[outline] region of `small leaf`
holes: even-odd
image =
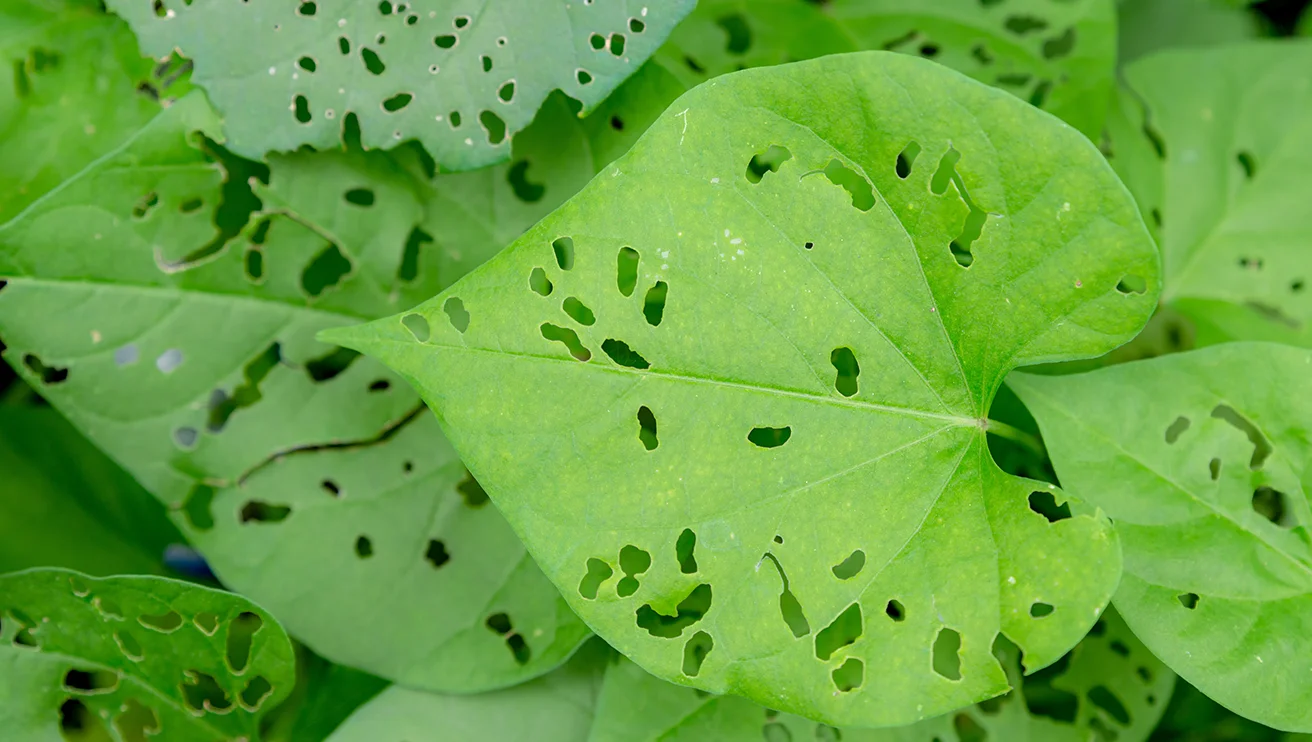
[[[122,738],[143,739],[145,734],[182,742],[257,738],[261,717],[289,694],[296,676],[292,645],[271,615],[238,595],[155,577],[116,577],[99,579],[66,570],[40,569],[0,576],[0,659],[9,691],[0,719],[7,734],[19,739],[54,739],[64,731],[95,728],[112,726]],[[166,633],[150,629],[142,617],[167,614],[178,616],[178,627]],[[240,673],[234,667],[233,642],[240,643]]]
[[[1306,623],[1312,612],[1312,517],[1308,470],[1310,450],[1305,435],[1312,413],[1306,394],[1286,393],[1305,388],[1312,352],[1271,344],[1233,343],[1067,377],[1011,376],[1008,382],[1032,410],[1044,433],[1057,473],[1070,489],[1110,514],[1124,543],[1126,573],[1114,600],[1136,635],[1183,678],[1228,708],[1264,724],[1293,731],[1312,731],[1312,680],[1306,671],[1312,644]]]
[[[1130,338],[1148,318],[1158,290],[1155,250],[1132,205],[1099,154],[1078,134],[1012,97],[929,63],[900,55],[869,53],[739,73],[693,91],[672,106],[633,150],[499,256],[416,310],[434,330],[422,344],[395,317],[322,337],[379,356],[415,383],[443,421],[452,441],[574,609],[618,649],[661,677],[835,722],[892,725],[940,712],[1005,687],[1005,676],[989,650],[1000,630],[1024,648],[1028,670],[1055,662],[1092,624],[1118,578],[1117,546],[1106,522],[1085,513],[1053,524],[1029,508],[1027,497],[1042,486],[1003,474],[986,456],[982,420],[1003,375],[1016,364],[1097,355]],[[856,642],[818,661],[813,635],[858,601],[866,628]],[[958,180],[987,218],[968,269],[948,249],[970,213]],[[930,657],[934,637],[947,628],[959,634],[960,681],[934,674]],[[821,173],[836,158],[870,188],[875,202],[867,212]],[[627,246],[650,268],[630,296],[617,285],[617,254]],[[629,545],[652,555],[653,566],[633,584],[614,577],[621,554]],[[751,183],[748,162],[774,144],[790,150],[778,169]],[[856,391],[838,379],[832,359],[837,348],[849,348],[862,371]],[[684,675],[685,644],[703,630],[712,642],[695,678]],[[927,166],[903,180],[896,172],[896,156],[914,139]],[[463,334],[449,325],[441,307],[456,296],[473,318]],[[867,557],[861,578],[843,581],[832,571],[859,548]],[[593,312],[594,325],[573,323],[557,302],[575,296]],[[953,149],[957,154],[940,195],[930,189],[935,168]],[[1145,279],[1145,294],[1121,294],[1115,286],[1129,273]],[[656,207],[633,207],[636,193],[675,193]],[[850,658],[866,665],[860,686],[850,666],[837,686],[832,675]],[[549,298],[533,289],[532,275],[540,268],[555,288]],[[688,574],[679,547],[686,529],[696,536]],[[555,261],[553,244],[571,240],[569,268]],[[894,660],[910,669],[894,681],[877,667]],[[883,608],[892,599],[904,606],[903,622],[890,621]],[[612,342],[621,342],[644,362],[627,364]],[[1036,600],[1055,606],[1051,616],[1031,615]]]

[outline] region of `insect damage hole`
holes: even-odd
[[[1296,524],[1288,519],[1287,496],[1282,492],[1268,486],[1260,486],[1254,490],[1251,501],[1251,506],[1256,513],[1275,525],[1282,527],[1291,527]]]
[[[470,321],[470,314],[466,309],[461,299],[455,297],[451,297],[444,303],[443,308],[453,328],[462,334],[468,329]]]
[[[898,600],[894,599],[887,602],[885,609],[885,614],[895,622],[901,622],[905,620],[906,616],[906,612],[904,606]]]
[[[956,681],[961,680],[961,635],[953,629],[944,626],[938,633],[932,646],[932,667],[935,673],[949,680]]]
[[[1236,159],[1242,170],[1246,179],[1251,180],[1254,178],[1257,169],[1255,159],[1251,152],[1245,151],[1239,151],[1236,155]]]
[[[117,673],[101,670],[94,670],[86,671],[75,669],[70,669],[65,676],[63,685],[65,689],[82,695],[93,695],[110,693],[117,689],[120,677]]]
[[[424,558],[434,569],[440,568],[450,561],[450,555],[442,541],[433,539],[429,541],[425,551]]]
[[[792,158],[791,152],[786,148],[779,145],[772,145],[765,150],[752,156],[745,171],[745,177],[751,184],[759,184],[767,173],[776,173],[784,162]]]
[[[682,634],[684,630],[700,621],[710,610],[713,597],[711,585],[703,583],[695,587],[684,600],[677,605],[675,617],[667,616],[657,611],[648,603],[636,609],[635,618],[637,626],[645,630],[652,636],[659,638],[676,638]]]
[[[835,389],[845,397],[852,397],[858,392],[858,380],[860,369],[858,362],[851,348],[847,347],[841,347],[833,350],[830,358],[831,362],[837,373],[835,381]]]
[[[529,285],[531,290],[543,297],[549,296],[552,292],[554,287],[544,271],[541,267],[535,267],[530,274],[529,281]]]
[[[562,304],[562,310],[573,320],[583,326],[592,326],[596,322],[595,313],[576,297],[567,297]]]
[[[1176,443],[1180,436],[1187,431],[1191,424],[1189,419],[1184,416],[1180,416],[1165,430],[1165,440],[1167,444],[1172,444]]]
[[[595,600],[601,586],[613,576],[614,571],[610,565],[598,558],[589,558],[586,564],[586,573],[580,582],[578,590],[581,597],[587,600]]]
[[[1199,595],[1192,593],[1184,593],[1177,596],[1177,599],[1183,607],[1189,610],[1195,610],[1200,599]]]
[[[688,677],[696,677],[710,652],[714,647],[714,642],[711,636],[703,631],[698,631],[685,643],[682,670],[683,674]]]
[[[675,547],[676,559],[680,566],[680,572],[684,574],[695,574],[698,570],[698,565],[695,557],[696,533],[690,529],[685,528],[677,539]]]
[[[629,347],[627,343],[614,339],[606,339],[602,344],[602,349],[610,359],[620,366],[642,370],[650,369],[650,363],[640,354]]]
[[[374,553],[372,542],[370,538],[362,534],[356,539],[354,547],[355,552],[358,558],[363,559],[371,558]]]
[[[257,614],[248,611],[241,613],[229,623],[226,640],[226,658],[229,669],[235,674],[241,675],[247,668],[251,658],[251,652],[255,634],[259,632],[263,626],[263,619]]]
[[[617,256],[617,287],[622,295],[626,297],[632,297],[637,284],[640,255],[634,248],[626,246],[620,249]]]
[[[1052,614],[1056,608],[1052,605],[1044,602],[1036,601],[1030,606],[1030,615],[1035,618],[1043,618]]]
[[[541,335],[549,341],[562,343],[576,360],[583,362],[590,360],[591,352],[583,346],[577,334],[574,330],[557,326],[550,323],[544,323],[540,328]]]
[[[310,298],[316,298],[340,284],[353,270],[353,264],[334,243],[328,243],[322,250],[303,270],[301,278],[301,287]]]
[[[430,336],[430,328],[428,322],[422,315],[411,313],[403,316],[401,321],[403,326],[409,331],[416,341],[422,343],[427,342]]]
[[[866,178],[836,159],[832,159],[822,171],[831,183],[844,189],[848,192],[851,199],[852,206],[865,213],[874,207],[875,201],[872,185]]]
[[[467,507],[474,509],[484,506],[490,499],[487,493],[470,472],[466,471],[466,476],[456,487],[457,492],[462,498]]]
[[[552,248],[558,267],[563,270],[569,270],[573,268],[575,256],[575,249],[573,240],[569,237],[560,237],[552,242]]]
[[[826,662],[839,650],[855,643],[861,636],[863,632],[863,618],[860,603],[853,603],[836,617],[831,624],[817,633],[814,642],[816,658]]]
[[[839,692],[849,692],[857,688],[864,682],[864,663],[856,658],[848,658],[841,666],[833,671],[831,675],[832,681]]]
[[[789,580],[784,569],[778,559],[771,552],[766,552],[761,559],[769,559],[775,567],[781,581],[781,591],[779,601],[779,607],[782,618],[796,639],[810,634],[811,630],[800,602],[791,590]]]
[[[643,314],[648,324],[654,327],[660,325],[663,319],[668,293],[668,284],[664,281],[657,281],[648,291],[644,297]]]
[[[781,447],[791,439],[791,426],[775,427],[754,427],[748,434],[747,438],[754,446],[767,449]]]
[[[1261,469],[1266,459],[1273,451],[1271,444],[1258,427],[1231,406],[1223,404],[1212,409],[1211,417],[1224,421],[1244,434],[1255,447],[1250,462],[1250,469],[1254,471]]]
[[[847,580],[856,576],[861,572],[865,565],[866,557],[864,551],[857,549],[839,564],[832,567],[831,570],[836,578],[842,580]]]
[[[658,431],[656,418],[648,406],[641,406],[637,413],[637,419],[639,423],[639,438],[647,451],[653,451],[659,446]],[[689,530],[684,533],[691,533]]]
[[[916,159],[923,149],[917,142],[911,141],[897,156],[895,166],[896,175],[900,178],[906,180],[912,173]]]
[[[1068,501],[1058,505],[1054,493],[1050,491],[1033,491],[1028,498],[1029,508],[1034,512],[1044,517],[1051,524],[1071,517],[1071,511]]]
[[[617,596],[622,598],[632,596],[641,585],[637,577],[649,570],[652,563],[651,555],[641,548],[631,545],[627,545],[621,549],[619,556],[619,566],[625,575],[618,583],[616,587]]]

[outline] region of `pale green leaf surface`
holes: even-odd
[[[119,739],[145,739],[145,733],[171,742],[257,740],[260,717],[284,698],[295,680],[292,643],[270,614],[240,596],[158,577],[117,577],[97,579],[66,570],[40,569],[0,576],[0,704],[0,725],[7,739],[40,742],[61,740],[60,724],[113,725]]]
[[[591,109],[654,52],[673,26],[692,9],[695,0],[669,0],[660,3],[509,0],[358,2],[351,0],[305,0],[277,5],[184,1],[110,0],[109,7],[129,21],[147,53],[159,57],[177,48],[196,63],[195,82],[204,88],[225,119],[225,129],[233,150],[251,158],[308,145],[322,149],[338,144],[347,114],[357,115],[366,147],[391,147],[406,140],[418,140],[444,169],[469,170],[507,160],[513,135],[528,125],[549,93],[559,88]]]
[[[1145,644],[1186,680],[1234,712],[1283,730],[1312,731],[1312,562],[1308,427],[1312,412],[1305,390],[1312,367],[1312,352],[1274,344],[1230,343],[1209,348],[1062,378],[1014,374],[1008,381],[1038,419],[1059,477],[1071,491],[1104,509],[1115,521],[1124,546],[1126,572],[1115,599],[1118,610]]]
[[[1251,307],[1266,315],[1271,323],[1298,329],[1312,321],[1312,293],[1306,286],[1312,275],[1312,213],[1304,206],[1312,196],[1312,141],[1305,135],[1312,123],[1312,86],[1306,72],[1312,65],[1312,41],[1268,41],[1229,45],[1211,49],[1164,52],[1136,62],[1124,70],[1130,90],[1122,92],[1111,126],[1112,162],[1142,206],[1162,248],[1167,300],[1215,300]]]
[[[487,264],[411,314],[323,336],[377,354],[418,386],[462,456],[577,612],[615,647],[661,677],[835,722],[878,726],[904,723],[999,694],[1008,684],[989,648],[1000,631],[1022,647],[1030,670],[1055,662],[1091,626],[1118,579],[1119,549],[1106,521],[1086,515],[1051,524],[1025,505],[1038,486],[1000,472],[985,452],[982,418],[1005,372],[1016,365],[1100,354],[1129,339],[1148,319],[1158,290],[1157,255],[1131,201],[1095,149],[1071,128],[1003,93],[921,60],[887,53],[865,53],[739,73],[699,87],[675,103],[630,153],[602,172],[584,191]],[[860,610],[861,639],[818,660],[815,637],[847,609]],[[961,190],[988,219],[965,268],[949,247],[970,214]],[[820,172],[832,162],[848,167],[874,198],[867,212]],[[850,397],[836,390],[832,353],[848,347],[863,370]],[[932,670],[931,646],[961,636],[959,681]],[[747,163],[772,146],[786,147],[792,156],[754,184]],[[684,674],[685,646],[706,634],[715,643],[701,667]],[[754,427],[790,428],[784,447],[764,448],[748,439]],[[837,692],[831,672],[868,665],[852,692]],[[897,155],[913,140],[923,149],[905,180],[896,173]],[[831,570],[860,550],[865,571],[844,581]],[[556,333],[578,333],[577,362]],[[654,322],[658,281],[668,291],[659,323]],[[906,607],[903,622],[884,614],[890,599]],[[683,620],[662,630],[659,615],[674,617],[685,600]],[[1035,602],[1057,606],[1051,616],[1030,617]],[[636,277],[618,269],[626,256],[639,258]],[[934,178],[950,148],[962,156]],[[784,618],[799,604],[807,623]]]
[[[0,409],[0,511],[5,512],[0,524],[0,573],[44,566],[61,566],[97,575],[124,574],[165,574],[163,559],[165,547],[182,540],[159,504],[138,483],[93,446],[49,407],[6,406]]]
[[[268,184],[255,183],[264,207],[239,234],[223,234],[214,223],[237,200],[223,168],[188,143],[194,130],[211,131],[215,121],[198,93],[176,103],[131,140],[0,228],[0,329],[9,362],[80,429],[167,506],[225,584],[261,602],[299,638],[328,658],[418,687],[470,692],[514,683],[552,669],[588,634],[492,507],[466,509],[461,491],[476,488],[412,390],[378,362],[315,341],[316,332],[393,312],[444,286],[427,278],[437,259],[433,244],[417,247],[414,281],[401,276],[410,239],[426,215],[415,180],[384,153],[335,152],[274,157]],[[514,631],[493,630],[486,621],[498,612],[509,615]]]
[[[610,651],[600,640],[583,645],[573,659],[552,673],[516,687],[478,695],[454,696],[426,693],[393,686],[354,713],[328,738],[328,742],[375,742],[379,740],[406,740],[410,742],[485,742],[505,740],[532,740],[536,742],[584,742],[593,719],[595,701]]]
[[[597,715],[587,742],[694,742],[707,739],[719,742],[780,742],[788,740],[827,742],[965,742],[988,739],[1010,742],[1086,742],[1091,739],[1114,739],[1120,742],[1146,741],[1168,704],[1176,677],[1139,642],[1114,611],[1108,611],[1089,635],[1062,661],[1037,675],[1023,679],[1015,647],[998,650],[1016,691],[948,715],[905,726],[885,729],[834,728],[792,715],[775,713],[733,696],[710,696],[664,682],[624,659],[610,666],[597,701]]]

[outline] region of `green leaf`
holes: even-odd
[[[131,135],[158,113],[160,95],[179,95],[186,85],[177,81],[183,71],[170,62],[159,64],[140,55],[127,25],[103,14],[95,3],[76,0],[48,2],[13,0],[0,7],[0,59],[13,68],[0,77],[0,177],[0,223],[7,221],[30,203]]]
[[[1312,64],[1312,42],[1267,42],[1228,45],[1214,49],[1165,52],[1129,65],[1124,72],[1130,89],[1122,92],[1111,125],[1112,162],[1139,201],[1161,245],[1165,272],[1165,300],[1173,304],[1185,300],[1222,301],[1266,314],[1267,323],[1299,331],[1312,320],[1312,266],[1306,246],[1312,235],[1312,215],[1303,206],[1312,194],[1312,146],[1305,134],[1312,122],[1312,91],[1306,84],[1306,71]],[[1267,338],[1270,333],[1258,331],[1247,339]]]
[[[232,150],[252,158],[309,145],[326,150],[339,142],[348,113],[357,116],[366,147],[391,147],[408,139],[418,140],[444,169],[472,169],[507,160],[513,135],[528,125],[551,90],[560,89],[592,109],[653,52],[677,22],[693,8],[694,0],[672,0],[661,4],[521,1],[467,4],[459,10],[435,0],[357,3],[352,0],[301,0],[275,9],[237,4],[111,0],[107,5],[131,24],[147,54],[159,57],[177,49],[197,63],[194,77],[223,115]]]
[[[144,739],[147,734],[174,741],[257,739],[260,718],[286,696],[294,681],[292,647],[281,627],[268,613],[240,596],[158,577],[118,577],[97,579],[66,570],[42,569],[0,576],[0,672],[5,682],[0,695],[0,725],[12,739],[60,739],[60,733],[100,728],[100,738],[109,738],[105,726],[115,727],[114,739]]]
[[[1312,352],[1273,344],[1233,343],[1063,378],[1015,374],[1008,380],[1039,421],[1060,478],[1071,490],[1102,508],[1115,520],[1124,545],[1126,573],[1114,600],[1119,611],[1144,643],[1187,681],[1235,712],[1282,730],[1312,731],[1312,682],[1306,662],[1312,651],[1312,551],[1307,429],[1312,413],[1306,395],[1292,392],[1306,387]]]
[[[382,739],[409,739],[436,742],[486,742],[490,740],[532,740],[543,742],[580,742],[585,739],[593,717],[595,700],[607,659],[612,653],[601,641],[594,641],[584,645],[569,663],[548,675],[516,687],[478,695],[454,696],[425,693],[396,686],[389,688],[350,717],[328,738],[328,742],[371,742]]]
[[[0,510],[6,514],[0,522],[0,572],[58,565],[98,575],[131,573],[164,574],[163,554],[167,545],[183,541],[158,503],[129,476],[81,436],[53,410],[47,407],[6,406],[0,416]]]
[[[824,4],[779,0],[703,0],[688,21],[677,27],[655,58],[689,87],[710,77],[744,67],[774,64],[851,51],[885,49],[932,59],[988,84],[996,85],[1055,114],[1093,139],[1100,137],[1108,99],[1113,89],[1116,54],[1116,14],[1113,0],[1079,0],[1057,3],[1046,0],[1013,0],[1004,4],[974,0],[940,0],[931,3],[914,0],[833,0]]]
[[[355,710],[375,697],[387,687],[388,683],[382,679],[354,669],[330,663],[301,646],[297,646],[297,682],[290,696],[267,717],[262,726],[263,737],[266,742],[322,742]]]
[[[1172,48],[1213,46],[1256,39],[1262,34],[1259,16],[1247,8],[1225,0],[1136,0],[1122,4],[1118,11],[1118,39],[1120,64],[1124,64],[1158,51]]]
[[[525,553],[524,548],[463,468],[414,392],[379,363],[314,339],[317,331],[391,313],[444,286],[435,246],[415,238],[426,211],[411,172],[385,153],[350,151],[273,157],[268,172],[256,170],[254,194],[236,164],[203,139],[194,147],[194,131],[214,133],[213,115],[198,93],[177,102],[125,144],[0,228],[0,329],[9,362],[82,431],[171,509],[175,520],[226,585],[263,603],[300,639],[329,659],[420,688],[471,692],[520,682],[556,667],[589,634]],[[491,628],[488,620],[506,614],[511,629]]]
[[[414,312],[321,337],[376,354],[418,386],[464,459],[576,611],[617,649],[661,677],[841,724],[901,724],[999,694],[1008,684],[990,649],[1000,631],[1023,648],[1030,671],[1055,661],[1088,630],[1117,582],[1120,551],[1106,521],[1087,514],[1054,523],[1027,507],[1032,492],[1060,492],[1003,474],[985,454],[984,416],[1003,375],[1014,366],[1098,354],[1131,338],[1153,310],[1159,283],[1156,253],[1133,205],[1098,152],[1073,130],[1012,97],[920,59],[869,52],[739,73],[695,89],[670,108],[632,151],[504,252]],[[860,639],[818,652],[817,642],[844,639],[861,626]],[[912,141],[920,151],[909,169],[897,165]],[[1030,616],[1035,602],[1057,607],[1051,616]],[[931,648],[938,644],[945,659],[935,672]],[[976,257],[967,268],[949,246]]]
[[[999,653],[1015,691],[957,712],[907,726],[888,729],[835,728],[794,716],[767,710],[734,696],[710,696],[664,682],[624,659],[608,668],[597,702],[597,714],[588,742],[631,742],[713,740],[717,742],[803,740],[859,742],[930,742],[934,740],[1042,740],[1046,742],[1084,742],[1091,739],[1113,739],[1123,742],[1146,741],[1167,707],[1176,677],[1139,642],[1113,610],[1095,624],[1093,632],[1058,663],[1023,681],[1016,648],[1009,645]]]

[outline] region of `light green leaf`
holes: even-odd
[[[0,228],[0,328],[9,362],[80,429],[164,503],[225,584],[264,604],[298,637],[327,658],[420,688],[473,692],[518,682],[556,667],[588,634],[535,564],[463,468],[414,392],[379,363],[313,339],[317,331],[391,313],[444,286],[434,246],[415,239],[426,212],[411,174],[386,154],[351,151],[273,157],[256,202],[244,178],[190,144],[194,131],[213,132],[214,118],[198,93],[180,100],[125,144]],[[488,620],[503,613],[512,628],[489,627]]]
[[[163,552],[168,545],[182,540],[157,501],[49,407],[4,406],[0,416],[0,509],[5,514],[0,523],[0,573],[42,566],[62,566],[97,575],[132,573],[164,575]]]
[[[1298,330],[1312,321],[1312,260],[1306,244],[1312,239],[1312,214],[1303,206],[1312,196],[1312,145],[1305,133],[1312,124],[1312,90],[1305,71],[1312,66],[1312,42],[1265,42],[1229,45],[1212,49],[1164,52],[1132,64],[1124,70],[1130,90],[1122,92],[1111,127],[1112,162],[1139,201],[1161,244],[1165,273],[1165,301],[1212,300],[1250,307],[1268,316],[1268,322]],[[1268,337],[1264,332],[1248,339]]]
[[[570,662],[552,673],[517,687],[479,695],[447,696],[416,691],[394,686],[386,690],[351,716],[328,738],[328,742],[373,742],[384,739],[411,740],[415,742],[487,742],[491,740],[533,740],[537,742],[583,742],[593,718],[595,700],[607,659],[613,653],[599,640],[585,645]]]
[[[408,139],[418,140],[444,169],[472,169],[507,160],[513,135],[528,125],[549,93],[557,88],[582,102],[586,110],[595,106],[654,52],[675,24],[693,8],[694,0],[606,3],[523,0],[475,0],[458,4],[427,0],[363,3],[346,0],[303,0],[270,6],[175,0],[110,0],[107,5],[129,22],[148,54],[159,57],[177,48],[196,63],[195,79],[223,115],[232,150],[251,158],[308,145],[325,150],[339,143],[347,114],[356,115],[365,147],[391,147]]]
[[[64,739],[60,731],[101,728],[100,738],[109,739],[106,726],[115,728],[113,739],[145,739],[148,734],[171,742],[257,740],[260,717],[284,698],[295,680],[292,648],[286,634],[270,614],[240,596],[158,577],[118,577],[97,579],[66,570],[42,569],[0,576],[0,725],[8,739],[40,741]]]
[[[1039,421],[1059,477],[1071,490],[1104,509],[1115,521],[1125,549],[1125,575],[1115,598],[1118,610],[1145,644],[1186,680],[1235,712],[1282,730],[1312,731],[1312,552],[1307,430],[1312,410],[1304,393],[1312,362],[1310,351],[1272,344],[1233,343],[1063,378],[1015,374],[1008,380]]]
[[[0,223],[7,221],[30,203],[131,135],[158,113],[160,95],[179,95],[186,86],[176,80],[183,71],[170,63],[158,64],[141,56],[125,23],[101,13],[96,3],[79,0],[40,2],[36,0],[9,0],[0,7],[0,59],[13,68],[0,77],[0,190]]]
[[[1119,62],[1124,64],[1157,51],[1179,47],[1195,47],[1212,46],[1255,39],[1261,35],[1259,16],[1248,8],[1226,0],[1136,0],[1123,4],[1118,11],[1118,32]]]
[[[670,742],[702,740],[760,742],[815,740],[819,742],[975,742],[990,739],[1012,742],[1086,742],[1091,739],[1113,739],[1123,742],[1146,741],[1167,707],[1177,677],[1147,651],[1112,610],[1096,623],[1092,633],[1058,663],[1022,681],[1019,658],[1013,646],[998,649],[1015,691],[957,712],[907,726],[885,729],[837,729],[795,716],[769,711],[737,697],[706,695],[661,681],[630,662],[623,660],[609,667],[597,701],[597,716],[587,742]]]
[[[1119,549],[1106,521],[1088,514],[1054,523],[1027,508],[1027,499],[1065,496],[999,471],[984,450],[985,414],[1003,375],[1016,365],[1100,354],[1132,337],[1153,310],[1159,283],[1156,252],[1129,198],[1096,150],[1074,130],[1007,95],[920,59],[867,52],[739,73],[698,88],[676,102],[636,146],[573,199],[484,266],[412,313],[322,336],[378,355],[418,386],[464,459],[576,611],[615,647],[661,677],[843,724],[893,725],[929,716],[1005,691],[1007,679],[989,650],[1000,631],[1023,648],[1030,671],[1055,661],[1088,630],[1118,580]],[[855,644],[824,648],[860,627]],[[913,164],[898,167],[899,153],[919,148]],[[985,217],[981,236],[970,231],[971,213]],[[946,656],[935,672],[932,646]]]

